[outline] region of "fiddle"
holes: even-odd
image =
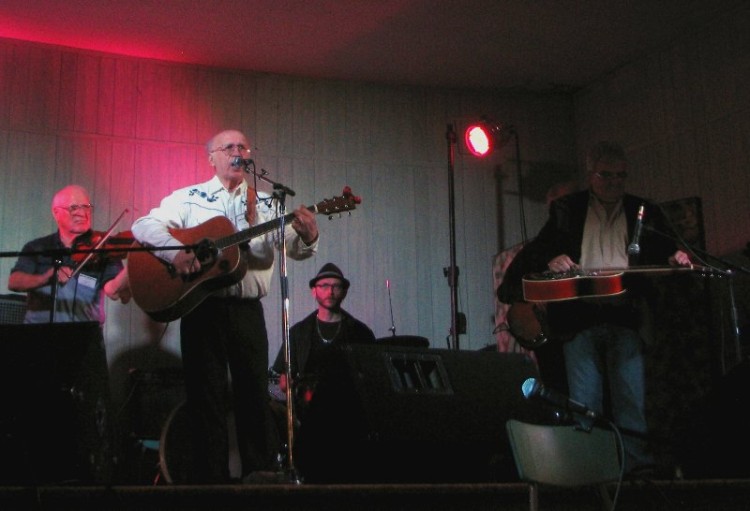
[[[125,209],[106,232],[93,231],[90,240],[86,241],[82,240],[77,240],[73,243],[71,256],[76,264],[75,268],[70,276],[71,279],[87,264],[95,257],[98,264],[104,263],[109,259],[119,259],[123,258],[127,255],[127,251],[118,252],[116,248],[122,248],[126,245],[132,245],[134,238],[131,231],[123,231],[115,235],[112,234],[116,225],[129,210]]]
[[[128,255],[128,250],[117,250],[128,247],[134,243],[135,239],[131,231],[124,231],[108,236],[106,232],[98,231],[93,231],[89,240],[76,240],[71,247],[71,256],[73,260],[77,265],[84,264],[87,258],[94,258],[98,261],[105,259],[123,259]]]

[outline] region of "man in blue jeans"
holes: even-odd
[[[588,152],[586,165],[588,189],[561,197],[551,203],[548,220],[537,237],[523,249],[515,268],[509,268],[506,277],[507,286],[499,292],[506,300],[521,299],[518,291],[522,274],[548,271],[557,278],[584,276],[594,270],[635,268],[640,265],[690,265],[689,255],[677,248],[670,235],[661,234],[671,232],[660,209],[641,198],[625,193],[628,165],[624,150],[617,144],[605,141],[597,144]],[[606,417],[604,406],[608,398],[612,419],[624,431],[626,472],[630,472],[654,465],[655,460],[648,446],[645,407],[644,335],[648,326],[648,301],[653,296],[650,280],[636,271],[625,271],[623,279],[624,294],[604,293],[545,303],[546,322],[556,338],[564,340],[563,351],[570,397]],[[643,224],[650,228],[635,229],[641,206]],[[639,240],[633,240],[636,229],[640,231]],[[631,249],[634,241],[639,245],[637,250]]]

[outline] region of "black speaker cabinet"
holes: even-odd
[[[479,351],[460,351],[365,345],[352,345],[333,350],[322,369],[309,406],[305,411],[295,443],[296,467],[307,483],[487,482],[517,479],[504,423],[512,417],[530,420],[541,418],[543,414],[536,403],[525,400],[521,391],[522,383],[529,377],[539,377],[535,365],[525,355]]]
[[[0,484],[91,483],[106,482],[111,470],[111,435],[108,415],[109,395],[108,372],[101,328],[98,323],[58,323],[34,325],[0,325],[0,394],[2,401],[0,408]]]

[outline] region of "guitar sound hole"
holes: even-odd
[[[218,254],[218,250],[214,243],[208,239],[204,239],[199,243],[195,249],[195,254],[202,266],[206,266],[212,264]]]

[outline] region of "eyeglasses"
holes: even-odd
[[[95,207],[91,204],[73,204],[69,206],[56,206],[56,208],[67,210],[70,214],[72,214],[80,210],[84,213],[88,213]]]
[[[343,289],[344,288],[342,284],[316,284],[315,287],[322,290],[326,291],[327,290],[342,291]]]
[[[594,174],[601,179],[606,180],[612,180],[616,178],[619,179],[624,179],[628,177],[628,173],[626,171],[614,172],[600,171],[602,172],[594,172]]]
[[[242,144],[226,144],[228,145],[221,146],[210,151],[211,153],[219,151],[223,152],[227,155],[231,155],[235,150],[239,150],[240,154],[246,155],[250,154],[251,150]]]

